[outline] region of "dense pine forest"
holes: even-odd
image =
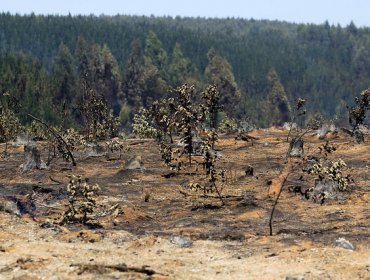
[[[0,17],[0,90],[1,106],[13,106],[22,123],[30,123],[29,113],[54,125],[63,122],[66,127],[79,125],[84,92],[93,91],[102,96],[115,116],[119,116],[122,125],[128,127],[139,107],[149,107],[154,100],[171,94],[171,90],[185,83],[194,84],[199,93],[212,83],[218,87],[225,113],[235,119],[251,118],[259,127],[280,124],[284,121],[276,108],[277,104],[284,103],[288,111],[298,97],[306,98],[309,114],[320,114],[327,118],[342,122],[347,121],[346,105],[350,105],[356,95],[370,85],[370,28],[358,28],[353,23],[345,27],[328,25],[328,21],[320,25],[291,23],[275,21],[237,19],[233,18],[221,19],[126,16],[41,16],[32,14],[23,16],[2,13]]]

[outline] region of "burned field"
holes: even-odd
[[[32,279],[48,279],[53,276],[61,278],[106,279],[117,277],[124,279],[244,279],[279,279],[291,275],[301,275],[308,279],[367,279],[370,274],[369,222],[370,148],[368,134],[364,144],[356,144],[350,136],[340,133],[330,134],[322,141],[314,132],[304,137],[304,157],[286,157],[290,145],[285,141],[287,131],[279,127],[264,130],[255,130],[242,139],[235,135],[221,136],[215,147],[217,154],[216,169],[224,171],[224,180],[216,182],[218,191],[202,188],[207,182],[200,155],[194,155],[190,169],[184,156],[184,168],[178,171],[171,170],[163,164],[159,150],[159,144],[153,140],[127,139],[121,141],[125,148],[120,152],[97,151],[95,147],[77,149],[74,153],[77,167],[56,158],[44,169],[23,170],[20,166],[25,163],[24,147],[13,145],[8,148],[8,154],[0,160],[1,185],[0,192],[1,224],[0,243],[0,275],[6,278],[33,277]],[[100,185],[100,190],[96,196],[96,204],[85,223],[59,223],[68,205],[67,185],[71,174],[87,178],[89,183]],[[342,171],[348,178],[348,186],[343,190],[325,197],[318,197],[310,194],[319,176],[307,173],[314,160],[322,158],[329,162],[341,159],[347,164]],[[349,241],[355,250],[345,249],[335,244],[339,237]],[[46,144],[38,141],[37,146],[43,160],[48,157]],[[328,151],[324,146],[327,142],[336,149]],[[275,203],[276,205],[272,218],[270,214]]]

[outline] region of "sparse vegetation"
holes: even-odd
[[[97,238],[85,239],[91,242],[104,238],[104,245],[116,246],[127,242],[119,254],[123,256],[126,250],[135,250],[135,260],[139,251],[154,256],[181,251],[158,249],[169,240],[181,240],[175,246],[184,247],[182,235],[204,240],[196,245],[208,246],[212,240],[233,240],[264,243],[251,249],[233,242],[238,259],[257,251],[260,246],[264,258],[275,256],[275,251],[267,256],[265,242],[294,240],[294,250],[286,250],[281,254],[306,251],[306,245],[298,242],[306,239],[327,238],[319,246],[327,246],[339,232],[353,237],[354,228],[360,232],[358,242],[368,236],[365,225],[368,219],[365,209],[368,196],[368,145],[355,145],[348,136],[334,129],[320,138],[312,132],[322,126],[323,115],[330,116],[343,110],[352,90],[366,82],[366,64],[370,64],[365,48],[368,32],[354,27],[348,28],[321,26],[292,26],[286,23],[282,27],[284,37],[279,32],[279,23],[228,20],[176,19],[162,18],[163,29],[159,29],[157,19],[135,18],[136,25],[116,24],[127,17],[78,17],[62,18],[66,23],[73,22],[87,30],[89,22],[109,23],[114,31],[118,25],[124,29],[102,38],[86,31],[86,38],[69,36],[55,51],[55,41],[41,61],[29,55],[6,53],[8,46],[22,44],[22,38],[9,42],[6,34],[8,25],[17,31],[18,25],[6,24],[10,18],[17,22],[24,19],[33,24],[36,17],[42,34],[44,18],[39,16],[23,17],[2,14],[0,18],[3,29],[0,62],[0,140],[8,156],[0,164],[0,214],[15,226],[37,225],[21,242],[36,242],[31,235],[42,227],[42,238],[63,244],[63,240],[84,239],[87,234],[95,234]],[[370,89],[365,89],[355,101],[355,105],[349,109],[349,122],[352,129],[346,132],[360,142],[366,142]],[[108,270],[144,272],[152,276],[145,267],[137,270],[118,265],[75,265],[68,258],[69,268],[76,266],[83,272],[97,269]],[[111,50],[103,41],[120,35],[121,31],[134,40],[130,48]],[[29,267],[22,267],[24,260],[18,259],[10,269],[3,267],[0,273],[27,272],[45,261],[39,255]],[[23,129],[23,124],[33,141],[29,146],[8,145]],[[0,246],[0,254],[7,255],[21,246],[6,242]],[[27,165],[20,162],[25,158],[36,159],[36,166],[24,175]],[[275,57],[266,56],[266,37],[273,47]],[[193,22],[201,22],[209,34],[199,33]],[[55,35],[52,25],[56,17],[50,16],[50,33]],[[233,34],[227,45],[224,29]],[[309,202],[314,211],[302,214]],[[106,186],[101,196],[99,184],[91,184],[90,180]],[[319,206],[311,202],[326,202],[330,198],[332,203]],[[347,215],[337,210],[336,199]],[[288,101],[297,98],[297,93],[302,94],[293,105]],[[68,175],[68,184],[61,179],[71,173],[83,175]],[[263,240],[258,235],[277,235]],[[351,61],[351,69],[345,72],[347,61]],[[255,130],[255,125],[272,127]],[[83,247],[95,253],[93,245]],[[338,47],[335,51],[321,42]],[[317,108],[314,114],[306,113],[312,108]],[[75,271],[69,270],[67,274],[73,278]],[[287,58],[281,59],[280,47]],[[148,242],[141,242],[140,236],[145,236]],[[168,30],[166,24],[175,22]],[[46,167],[42,160],[48,156]],[[240,23],[237,28],[229,23]],[[260,47],[256,53],[253,44]],[[295,45],[298,38],[302,45]],[[180,235],[170,239],[168,235]],[[287,189],[294,194],[285,194]],[[77,242],[72,247],[80,248]],[[55,59],[46,60],[56,54]],[[153,30],[146,30],[148,24]],[[12,235],[8,233],[1,240]],[[59,42],[57,35],[53,40]]]
[[[72,152],[71,150],[75,147],[70,145],[72,144],[68,144],[58,131],[52,127],[51,127],[43,121],[31,115],[28,115],[36,121],[41,124],[45,127],[45,133],[42,133],[47,137],[49,144],[49,158],[50,157],[50,150],[51,146],[54,151],[54,156],[56,156],[55,150],[57,150],[59,154],[64,160],[72,162],[73,166],[76,166],[76,162]],[[48,161],[48,165],[50,163],[51,159],[51,157]]]
[[[5,142],[5,147],[4,154],[6,154],[8,145],[8,142],[14,140],[19,134],[22,130],[22,127],[17,117],[14,112],[9,109],[5,108],[0,108],[1,112],[0,113],[0,142]]]
[[[89,215],[93,214],[96,207],[96,199],[100,188],[97,184],[93,185],[89,184],[87,179],[84,179],[80,176],[71,175],[70,180],[67,186],[68,199],[68,203],[67,209],[62,215],[59,221],[60,224],[72,223],[76,222],[86,224],[89,220]]]
[[[216,140],[217,134],[216,130],[218,126],[218,116],[219,112],[223,107],[220,103],[220,93],[216,85],[210,85],[212,86],[208,86],[206,90],[202,93],[202,97],[204,100],[204,108],[208,115],[210,132],[209,133],[209,138],[212,150],[213,149],[214,149],[215,142]]]
[[[329,161],[328,166],[323,166],[323,164],[319,163],[313,165],[308,171],[311,174],[319,175],[317,180],[321,181],[328,180],[335,182],[337,184],[338,190],[343,191],[345,191],[348,187],[349,181],[349,177],[344,175],[343,171],[347,166],[345,162],[340,159],[336,161]]]
[[[125,148],[124,144],[119,141],[116,139],[112,139],[107,142],[106,143],[107,151],[108,149],[111,153],[118,152],[119,152],[119,158],[123,157],[122,156],[122,152]]]
[[[142,138],[156,138],[158,134],[157,129],[154,128],[150,123],[149,117],[150,115],[147,109],[141,108],[137,114],[135,114],[132,127],[133,127],[133,133],[136,134]]]
[[[193,140],[194,135],[197,127],[203,121],[204,117],[200,107],[196,105],[194,101],[195,87],[185,84],[180,87],[176,89],[177,97],[177,104],[176,111],[173,117],[176,121],[175,125],[178,132],[180,132],[184,143],[184,153],[188,154],[188,159],[190,168],[191,168],[192,158],[192,154],[194,153]]]
[[[103,95],[98,94],[95,90],[88,88],[85,84],[83,98],[80,105],[79,109],[83,117],[84,123],[85,135],[86,139],[90,140],[95,139],[104,139],[111,138],[116,132],[119,125],[119,117],[114,117],[112,111],[108,107]]]
[[[349,108],[349,121],[352,128],[351,134],[354,136],[357,143],[363,143],[364,141],[364,133],[359,129],[361,125],[365,125],[365,120],[367,116],[370,106],[370,88],[361,92],[360,97],[355,97],[356,106]]]
[[[15,112],[18,110],[19,103],[17,99],[12,98],[8,92],[3,94],[4,101],[0,100],[0,141],[1,143],[5,142],[5,146],[4,155],[7,152],[8,142],[14,140],[23,129],[23,128]]]

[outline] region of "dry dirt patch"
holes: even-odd
[[[313,179],[296,167],[287,171],[286,153],[288,144],[284,142],[287,132],[277,128],[255,131],[251,136],[258,138],[253,143],[237,140],[233,136],[222,138],[216,147],[223,156],[217,164],[228,172],[228,185],[221,191],[227,204],[223,207],[217,197],[190,196],[179,193],[189,181],[203,181],[204,177],[201,168],[191,176],[188,169],[170,178],[164,177],[171,172],[161,163],[157,145],[154,141],[139,141],[121,159],[109,160],[104,157],[88,158],[84,156],[76,157],[77,167],[55,160],[48,170],[34,170],[26,174],[21,173],[19,167],[23,160],[22,149],[16,147],[10,148],[10,155],[0,161],[0,205],[12,201],[21,212],[18,217],[11,210],[0,212],[0,279],[203,279],[283,279],[289,275],[304,276],[304,279],[370,279],[370,242],[369,179],[370,153],[369,138],[365,138],[365,144],[357,145],[347,136],[341,134],[330,142],[337,146],[337,151],[331,155],[332,159],[341,158],[346,161],[353,181],[349,190],[343,194],[344,200],[326,202],[322,205],[307,200],[300,194],[288,191],[299,182],[305,188],[312,186]],[[67,202],[65,189],[68,174],[80,174],[103,188],[98,200],[98,214],[90,224],[61,226],[52,223],[61,214]],[[282,191],[273,222],[273,236],[268,236],[268,223],[270,211],[284,171],[291,173]],[[320,153],[318,147],[326,143],[313,135],[308,135],[305,139],[307,147],[306,154]],[[127,160],[138,155],[143,159],[145,170],[123,172]],[[335,241],[343,236],[355,246],[354,252],[336,246]],[[192,242],[190,246],[183,246],[173,241],[175,235]],[[254,176],[245,176],[244,171],[247,164],[254,166]],[[115,213],[105,214],[111,207],[115,207]],[[58,185],[51,178],[63,183]]]

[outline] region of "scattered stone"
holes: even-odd
[[[348,250],[353,250],[351,251],[355,250],[354,246],[347,240],[346,239],[341,237],[342,238],[338,238],[335,242],[337,246]]]
[[[337,133],[338,131],[336,127],[333,123],[325,123],[317,130],[317,134],[320,140],[325,139],[328,134],[331,133]]]
[[[240,132],[235,138],[237,140],[241,140],[249,142],[250,140],[253,144],[253,140],[258,140],[258,138],[256,137],[251,136],[244,132]]]
[[[40,152],[35,144],[31,143],[29,145],[25,145],[24,149],[25,155],[25,162],[19,167],[21,168],[23,172],[27,172],[33,169],[46,169],[47,167],[45,163],[41,160]]]
[[[245,174],[247,176],[253,176],[254,174],[254,169],[251,165],[247,165],[246,167]]]
[[[319,128],[317,132],[319,139],[325,139],[325,138],[329,131],[329,126],[328,124],[324,124],[320,127],[322,128]]]
[[[305,279],[304,276],[300,275],[296,276],[286,276],[285,280],[304,280]]]
[[[201,138],[197,136],[193,136],[192,139],[192,153],[195,155],[201,155],[202,151],[202,148],[203,142],[202,138]],[[177,147],[181,147],[183,148],[185,147],[184,138],[181,138],[176,144]]]
[[[193,243],[191,240],[185,237],[181,236],[173,236],[172,238],[171,236],[170,242],[176,245],[181,248],[188,248],[192,247]]]
[[[283,124],[283,128],[288,131],[291,130],[297,129],[298,127],[299,126],[295,123],[290,123],[286,122]]]
[[[256,126],[255,125],[250,122],[252,121],[244,120],[239,123],[238,131],[241,132],[248,132],[252,131],[256,129]]]
[[[222,153],[219,152],[212,149],[208,149],[210,150],[207,150],[206,155],[212,158],[222,158],[224,157]]]
[[[137,170],[141,171],[145,170],[145,169],[141,156],[135,156],[126,163],[125,170]]]
[[[312,198],[315,202],[319,202],[323,204],[325,200],[329,199],[334,200],[340,200],[342,201],[347,199],[347,198],[343,196],[338,183],[329,179],[322,179],[324,180],[319,180],[315,181],[315,187],[309,192],[308,197],[308,198]]]
[[[292,139],[290,143],[289,155],[292,157],[303,157],[304,155],[304,150],[303,146],[304,144],[303,140],[299,138],[300,139]]]
[[[18,216],[21,216],[21,212],[19,208],[18,209],[18,204],[14,201],[0,201],[0,211],[4,211],[11,214]]]
[[[119,153],[117,152],[115,152],[107,151],[105,155],[108,161],[110,161],[119,160],[121,157]]]
[[[357,144],[361,144],[364,143],[365,139],[364,141],[364,133],[359,129],[358,129],[354,131],[354,138]]]
[[[366,135],[370,133],[370,130],[368,126],[366,125],[361,124],[361,125],[358,126],[358,130],[362,132],[362,133]]]
[[[59,276],[54,274],[55,275],[53,275],[48,279],[51,280],[60,280]]]
[[[88,146],[87,156],[90,157],[98,157],[105,156],[106,154],[106,148],[104,146],[94,143],[90,143],[86,146]]]
[[[18,135],[14,143],[15,146],[29,145],[31,143],[35,144],[36,143],[32,140],[33,138],[33,137],[27,133],[23,133],[19,135]]]

